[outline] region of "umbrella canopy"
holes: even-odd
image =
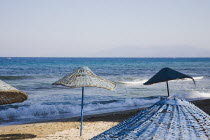
[[[54,83],[52,84],[55,85],[61,85],[73,88],[82,87],[95,87],[102,88],[110,90],[113,90],[116,86],[116,84],[114,82],[103,79],[94,74],[88,67],[82,66],[84,67],[82,67],[78,69],[74,72],[66,76]]]
[[[195,82],[194,79],[190,76],[184,74],[172,69],[166,67],[166,68],[161,69],[158,73],[157,73],[150,79],[146,82],[145,81],[144,85],[150,85],[155,83],[164,82],[171,80],[182,79],[189,78],[193,80],[195,84]]]
[[[172,69],[165,67],[167,68],[164,68],[162,69],[151,78],[146,82],[145,81],[144,85],[150,85],[156,83],[162,82],[166,82],[168,95],[169,97],[169,90],[168,81],[171,80],[182,79],[189,78],[193,80],[194,84],[195,84],[195,83],[194,79],[190,76],[184,74]]]
[[[82,92],[81,109],[81,117],[80,132],[80,136],[82,135],[82,131],[83,115],[83,110],[84,92],[84,87],[95,87],[102,88],[110,90],[113,90],[116,86],[116,84],[114,82],[103,79],[94,74],[88,67],[82,66],[84,67],[82,67],[78,69],[74,72],[68,75],[54,83],[52,84],[55,85],[61,85],[66,86],[72,88],[82,87]]]
[[[183,99],[179,98],[162,98],[162,99],[150,107],[119,124],[91,139],[92,140],[129,140],[127,139],[136,140],[145,140],[143,139],[152,140],[160,140],[158,139],[165,140],[210,140],[210,116],[191,103]]]
[[[22,102],[28,98],[27,94],[21,91],[20,91],[6,83],[1,80],[0,81],[0,105],[9,104],[20,102]]]

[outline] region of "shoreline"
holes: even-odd
[[[138,109],[134,109],[122,111],[120,111],[112,113],[106,113],[94,115],[88,115],[84,117],[83,130],[83,135],[81,138],[79,135],[79,130],[80,124],[79,119],[80,117],[69,118],[65,119],[60,119],[40,122],[36,123],[22,124],[18,125],[0,126],[0,140],[19,139],[26,139],[43,140],[47,139],[52,140],[54,139],[59,140],[68,140],[72,139],[76,140],[89,139],[120,123],[121,122],[131,117],[140,111],[144,110],[146,108],[140,108]],[[210,99],[204,99],[202,100],[196,100],[190,101],[198,107],[205,112],[210,115]]]
[[[112,115],[123,114],[127,114],[131,112],[131,113],[133,112],[137,112],[148,107],[152,105],[153,104],[147,104],[149,105],[139,106],[131,107],[124,109],[121,108],[121,109],[112,110],[101,112],[94,111],[94,113],[86,112],[83,117],[83,120],[98,117],[96,118],[100,117]],[[30,124],[37,123],[42,123],[53,122],[70,121],[80,121],[80,115],[72,115],[72,116],[60,118],[59,117],[52,119],[47,119],[43,120],[39,119],[35,121],[29,121],[17,123],[12,123],[14,122],[9,123],[9,120],[8,122],[9,124],[4,124],[0,125],[0,128],[5,126],[18,125]]]

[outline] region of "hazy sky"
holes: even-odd
[[[0,0],[0,56],[4,57],[21,56],[31,57],[35,56],[70,57],[159,57],[210,57],[210,0],[82,0],[6,0]]]

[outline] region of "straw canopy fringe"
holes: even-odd
[[[61,85],[73,88],[80,87],[95,87],[102,88],[110,90],[115,90],[113,89],[117,86],[116,85],[114,82],[103,79],[94,74],[88,67],[82,66],[84,67],[82,67],[74,72],[68,75],[54,83],[52,84],[55,85]]]
[[[6,83],[1,80],[0,81],[0,105],[15,103],[24,101],[25,100],[28,98],[27,94],[21,91],[20,91]]]
[[[172,69],[166,67],[166,68],[161,69],[161,70],[150,79],[146,82],[145,81],[144,85],[150,85],[155,83],[164,82],[171,80],[182,79],[189,78],[193,80],[194,84],[195,84],[195,83],[194,79],[190,76],[184,74]]]

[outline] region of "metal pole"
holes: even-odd
[[[166,81],[167,88],[168,96],[169,98],[169,90],[168,81]]]
[[[82,136],[82,132],[83,120],[83,110],[84,96],[84,87],[82,87],[82,93],[81,106],[81,114],[80,127],[80,136]]]

